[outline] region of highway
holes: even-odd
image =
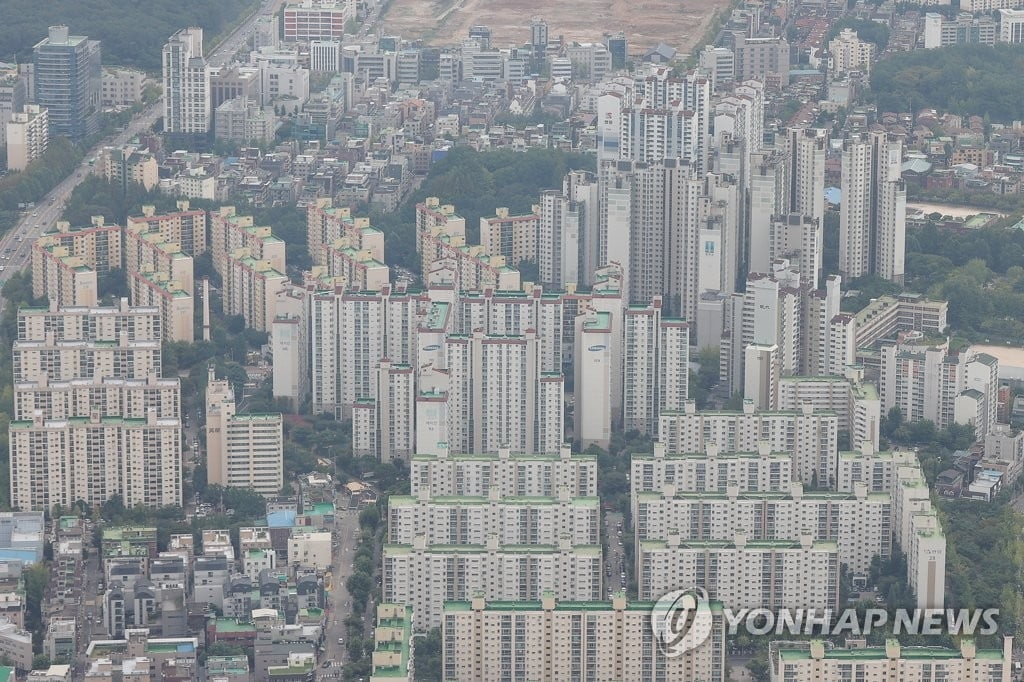
[[[16,272],[31,266],[31,243],[42,233],[52,228],[61,215],[65,203],[76,186],[97,168],[88,166],[88,159],[97,159],[104,147],[124,145],[136,135],[152,127],[162,115],[163,102],[162,97],[135,116],[125,129],[103,140],[86,153],[84,162],[77,170],[62,181],[21,218],[14,227],[0,238],[0,287]],[[257,17],[261,14],[271,14],[277,11],[284,0],[264,0],[260,8],[232,31],[209,57],[208,61],[214,66],[224,66],[234,55],[250,39]],[[0,308],[4,304],[0,297]]]

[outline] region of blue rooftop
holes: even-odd
[[[272,512],[267,515],[267,526],[272,528],[293,527],[295,524],[296,512],[291,510],[282,510]]]

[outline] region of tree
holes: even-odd
[[[413,653],[415,676],[416,682],[431,682],[442,679],[442,643],[441,632],[439,628],[434,628],[424,637],[419,637],[415,640]]]

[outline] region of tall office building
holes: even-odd
[[[176,32],[163,47],[162,58],[164,101],[164,130],[169,133],[207,135],[212,124],[211,77],[210,67],[203,56],[203,29],[191,27]]]
[[[283,484],[283,431],[281,414],[237,414],[233,387],[227,380],[215,378],[214,370],[211,366],[207,385],[206,408],[206,438],[208,482],[228,487],[250,488],[266,496],[278,495]]]
[[[882,131],[875,131],[865,135],[853,137],[845,141],[842,156],[842,196],[840,228],[839,263],[840,274],[852,278],[873,274],[902,285],[904,276],[906,201],[906,189],[901,177],[902,139]]]
[[[50,26],[48,36],[34,46],[33,61],[33,87],[35,103],[47,109],[51,137],[65,136],[77,142],[98,131],[101,108],[101,93],[102,75],[100,42],[83,36],[70,35],[68,26]]]
[[[549,41],[549,28],[547,22],[541,17],[537,16],[532,18],[530,27],[531,35],[530,44],[534,54],[535,59],[545,60]]]

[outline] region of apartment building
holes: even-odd
[[[653,435],[658,429],[659,413],[682,410],[687,400],[689,351],[689,325],[679,319],[662,318],[662,303],[660,297],[656,297],[647,307],[631,306],[625,309],[623,316],[624,335],[622,353],[625,376],[623,383],[623,424],[626,431],[634,430]]]
[[[12,112],[10,120],[6,122],[7,168],[14,171],[21,171],[26,169],[30,163],[41,157],[47,150],[49,138],[48,110],[37,105],[25,104],[22,112]]]
[[[283,398],[291,403],[293,411],[298,411],[303,404],[309,400],[311,381],[310,365],[309,306],[309,293],[304,287],[286,286],[278,294],[270,335],[270,342],[273,354],[273,394],[275,398]]]
[[[266,496],[278,495],[283,484],[283,430],[281,414],[237,414],[234,389],[227,380],[216,378],[211,367],[206,399],[206,442],[208,477],[210,482],[229,487],[250,488]]]
[[[932,344],[911,342],[883,346],[881,353],[880,389],[882,410],[887,411],[893,407],[899,407],[906,421],[930,420],[940,429],[954,423],[972,423],[981,438],[995,424],[998,384],[998,361],[986,353],[960,352],[949,352],[948,343]]]
[[[160,506],[181,503],[181,447],[180,384],[177,379],[160,379],[161,314],[154,308],[129,307],[126,298],[118,306],[97,308],[24,308],[19,311],[17,339],[13,346],[15,420],[11,423],[12,498],[23,509],[49,509],[54,504],[69,505],[80,499],[97,505],[118,494],[129,504]]]
[[[663,491],[637,494],[634,503],[636,507],[635,528],[637,546],[648,540],[664,540],[676,534],[684,542],[731,541],[741,535],[752,541],[796,541],[810,532],[814,542],[834,543],[833,551],[838,553],[838,559],[853,572],[864,573],[875,555],[887,558],[891,554],[893,506],[889,492],[871,494],[865,485],[858,485],[852,493],[806,491],[796,482],[789,491],[740,493],[738,485],[728,485],[725,493],[711,492],[699,493],[681,492],[673,486],[666,486]],[[663,590],[656,595],[687,586],[680,584]]]
[[[162,58],[164,130],[169,133],[207,135],[212,125],[211,72],[210,67],[203,55],[203,29],[196,27],[189,27],[176,32],[163,47]]]
[[[913,467],[916,463],[916,453],[909,451],[877,451],[870,442],[865,441],[859,444],[859,449],[850,451],[839,451],[838,456],[838,472],[836,489],[841,492],[853,492],[859,482],[867,485],[870,493],[893,492],[897,483],[900,467]]]
[[[903,284],[905,247],[906,190],[901,175],[903,139],[879,130],[864,135],[856,135],[844,141],[842,156],[842,192],[843,200],[840,212],[840,242],[839,271],[845,277],[854,278],[872,273],[899,284]]]
[[[859,39],[856,32],[851,29],[843,29],[838,35],[829,42],[828,47],[830,58],[830,66],[833,74],[839,74],[858,71],[869,75],[874,46],[871,42]]]
[[[594,271],[600,263],[598,237],[599,223],[598,186],[594,175],[583,171],[573,171],[565,175],[562,189],[541,192],[539,207],[534,208],[538,216],[534,255],[526,259],[537,263],[541,282],[561,289],[574,284],[589,284]],[[516,264],[520,261],[510,260]]]
[[[373,250],[359,248],[357,243],[347,237],[343,237],[324,247],[328,275],[347,288],[364,291],[378,291],[390,282],[390,268],[381,260],[375,257]]]
[[[142,215],[127,217],[126,231],[135,231],[141,233],[159,233],[164,242],[177,244],[184,253],[193,257],[203,254],[207,251],[207,214],[205,210],[191,208],[188,200],[179,200],[176,205],[177,211],[158,215],[154,206],[146,205],[142,206]]]
[[[834,412],[819,410],[810,404],[804,404],[793,410],[781,411],[757,411],[752,400],[744,400],[743,411],[697,411],[694,401],[688,401],[682,411],[661,414],[658,439],[669,453],[705,453],[713,444],[719,452],[738,453],[760,452],[760,442],[767,442],[771,452],[792,453],[792,477],[809,485],[827,485],[835,481],[835,456],[838,434],[838,417]]]
[[[824,200],[825,161],[828,142],[828,130],[819,128],[788,128],[786,136],[786,151],[789,161],[789,166],[784,205],[788,207],[788,212],[816,219],[823,224],[825,211]]]
[[[51,302],[49,307],[23,307],[18,310],[17,341],[42,340],[52,333],[55,341],[117,341],[123,336],[132,341],[152,341],[160,339],[160,321],[156,309],[128,305],[128,299],[122,298],[115,306],[62,308]],[[159,358],[153,367],[159,375]]]
[[[26,420],[39,413],[46,419],[68,419],[78,415],[97,413],[107,415],[119,415],[132,419],[144,419],[151,410],[155,410],[158,418],[180,418],[180,383],[178,378],[160,378],[154,373],[145,378],[127,379],[112,377],[97,377],[56,381],[44,375],[34,380],[23,381],[14,383],[14,420]]]
[[[62,306],[95,306],[98,299],[98,280],[96,271],[87,265],[82,257],[69,255],[67,247],[52,245],[37,247],[34,244],[32,254],[33,295],[37,297],[46,296],[48,300]]]
[[[599,545],[600,505],[597,497],[570,497],[567,490],[560,490],[557,497],[534,497],[502,496],[499,488],[493,487],[487,496],[432,497],[425,490],[417,496],[394,496],[390,498],[388,513],[388,543],[412,545],[417,535],[424,535],[428,545],[485,545],[489,536],[496,536],[501,545],[556,545],[560,537],[568,537],[574,545]]]
[[[1016,9],[1003,9],[999,11],[999,33],[998,38],[999,42],[1017,44],[1024,43],[1024,10]]]
[[[487,545],[429,545],[421,535],[413,545],[386,544],[383,550],[382,601],[412,605],[415,629],[439,627],[442,623],[444,601],[466,600],[482,595],[489,600],[535,600],[549,591],[559,599],[570,601],[595,601],[602,597],[601,545],[573,546],[565,537],[556,545],[500,545],[496,537],[489,538]]]
[[[353,404],[360,399],[378,400],[378,373],[381,361],[386,358],[394,365],[403,364],[412,365],[415,361],[419,297],[409,292],[404,285],[387,285],[376,291],[347,291],[340,287],[312,291],[309,296],[310,344],[310,365],[313,413],[329,412],[346,419],[351,413]]]
[[[159,339],[130,340],[126,334],[115,340],[69,340],[50,335],[41,339],[21,340],[14,342],[14,382],[33,381],[45,374],[53,381],[63,381],[83,378],[87,379],[113,376],[132,379],[145,378],[159,370],[161,355],[161,343]],[[158,317],[159,310],[152,309]]]
[[[131,299],[134,305],[159,308],[161,313],[161,325],[164,340],[173,342],[179,341],[192,343],[195,339],[194,306],[193,295],[176,279],[171,279],[166,272],[153,272],[145,265],[143,270],[128,274],[128,282]]]
[[[757,450],[750,452],[735,452],[723,451],[713,442],[706,445],[705,452],[669,453],[664,443],[655,441],[652,453],[633,453],[631,460],[631,494],[634,502],[638,493],[660,491],[671,485],[678,490],[726,493],[730,484],[738,486],[739,492],[783,492],[791,490],[793,482],[793,455],[789,452],[773,452],[769,441],[759,441]]]
[[[229,260],[241,258],[235,254],[242,249],[248,249],[248,256],[254,259],[268,262],[272,268],[285,273],[285,243],[273,234],[271,227],[254,225],[252,216],[238,216],[234,206],[223,206],[210,214],[210,248],[212,252],[214,269],[225,279],[230,268]]]
[[[534,600],[505,602],[477,597],[470,600],[445,602],[442,620],[443,675],[445,679],[459,682],[501,678],[548,680],[580,679],[593,680],[621,680],[625,682],[652,682],[659,679],[700,680],[723,682],[726,678],[725,628],[721,602],[709,602],[712,630],[709,639],[695,649],[673,657],[664,654],[650,629],[650,614],[655,602],[629,601],[621,593],[608,601],[572,603],[544,594]]]
[[[20,509],[46,510],[55,505],[70,506],[82,499],[89,505],[100,505],[116,494],[126,505],[156,507],[181,504],[181,421],[175,418],[158,418],[154,410],[142,419],[94,414],[63,419],[44,419],[40,414],[26,420],[12,421],[9,430],[11,454],[11,501]]]
[[[727,604],[732,608],[777,608],[836,609],[839,603],[839,582],[840,560],[835,542],[816,542],[806,535],[797,540],[754,540],[740,534],[732,541],[687,541],[671,535],[667,540],[644,541],[636,545],[640,579],[638,594],[640,599],[655,600],[665,593],[695,585],[703,586],[711,599]]]
[[[287,276],[268,260],[254,258],[248,248],[236,250],[227,261],[227,268],[223,282],[222,298],[225,315],[242,315],[247,327],[260,331],[270,331],[272,323],[276,316],[276,303],[279,294],[287,284]]]
[[[781,410],[801,410],[805,404],[812,406],[817,410],[836,413],[838,429],[850,433],[850,443],[871,442],[877,449],[879,441],[879,431],[882,409],[878,391],[874,383],[862,381],[863,370],[849,370],[846,376],[802,376],[781,378],[779,385],[779,406]]]
[[[351,211],[348,207],[333,207],[330,198],[319,198],[307,205],[307,240],[313,263],[317,265],[328,265],[327,248],[342,238],[347,238],[349,246],[357,250],[368,252],[370,257],[379,261],[384,261],[384,234],[370,225],[369,218],[352,216]]]
[[[451,452],[446,443],[434,454],[416,454],[410,460],[411,495],[417,497],[425,492],[432,498],[447,496],[487,497],[495,487],[502,497],[553,497],[565,489],[572,498],[591,498],[597,495],[597,456],[573,453],[570,446],[564,444],[554,453],[514,453],[508,448],[500,448],[496,454],[460,454]]]
[[[76,288],[64,289],[63,284],[74,284],[75,280],[67,275],[57,275],[61,272],[84,267],[95,271],[97,276],[121,267],[122,239],[122,228],[115,224],[106,224],[103,216],[93,216],[90,225],[73,228],[67,221],[57,221],[54,229],[41,235],[32,245],[33,296],[38,298],[53,293],[56,300],[69,300]],[[84,290],[78,297],[88,297],[88,291]],[[51,288],[56,281],[62,284],[57,288]],[[85,277],[78,277],[84,283]]]
[[[381,603],[377,605],[375,626],[373,630],[374,649],[373,647],[371,679],[387,679],[396,682],[410,682],[411,665],[412,622],[413,618],[412,607],[399,604]]]
[[[146,272],[162,274],[168,279],[177,282],[179,288],[191,296],[193,292],[194,281],[193,268],[193,258],[185,253],[179,243],[166,240],[160,232],[150,231],[150,222],[129,222],[124,229],[124,259],[125,271],[129,276],[141,272]]]
[[[485,252],[502,256],[507,262],[517,266],[524,261],[538,263],[538,239],[540,220],[537,210],[533,213],[527,215],[511,216],[508,208],[498,207],[494,217],[480,217],[480,243]],[[541,280],[547,282],[542,275]]]
[[[886,639],[884,646],[849,645],[840,648],[820,640],[805,642],[771,642],[769,650],[769,662],[771,682],[808,682],[827,679],[901,680],[937,678],[941,679],[988,680],[995,682],[1011,682],[1013,662],[1013,637],[1006,636],[1001,649],[979,649],[972,638],[962,638],[957,649],[934,646],[903,646],[895,639]]]

